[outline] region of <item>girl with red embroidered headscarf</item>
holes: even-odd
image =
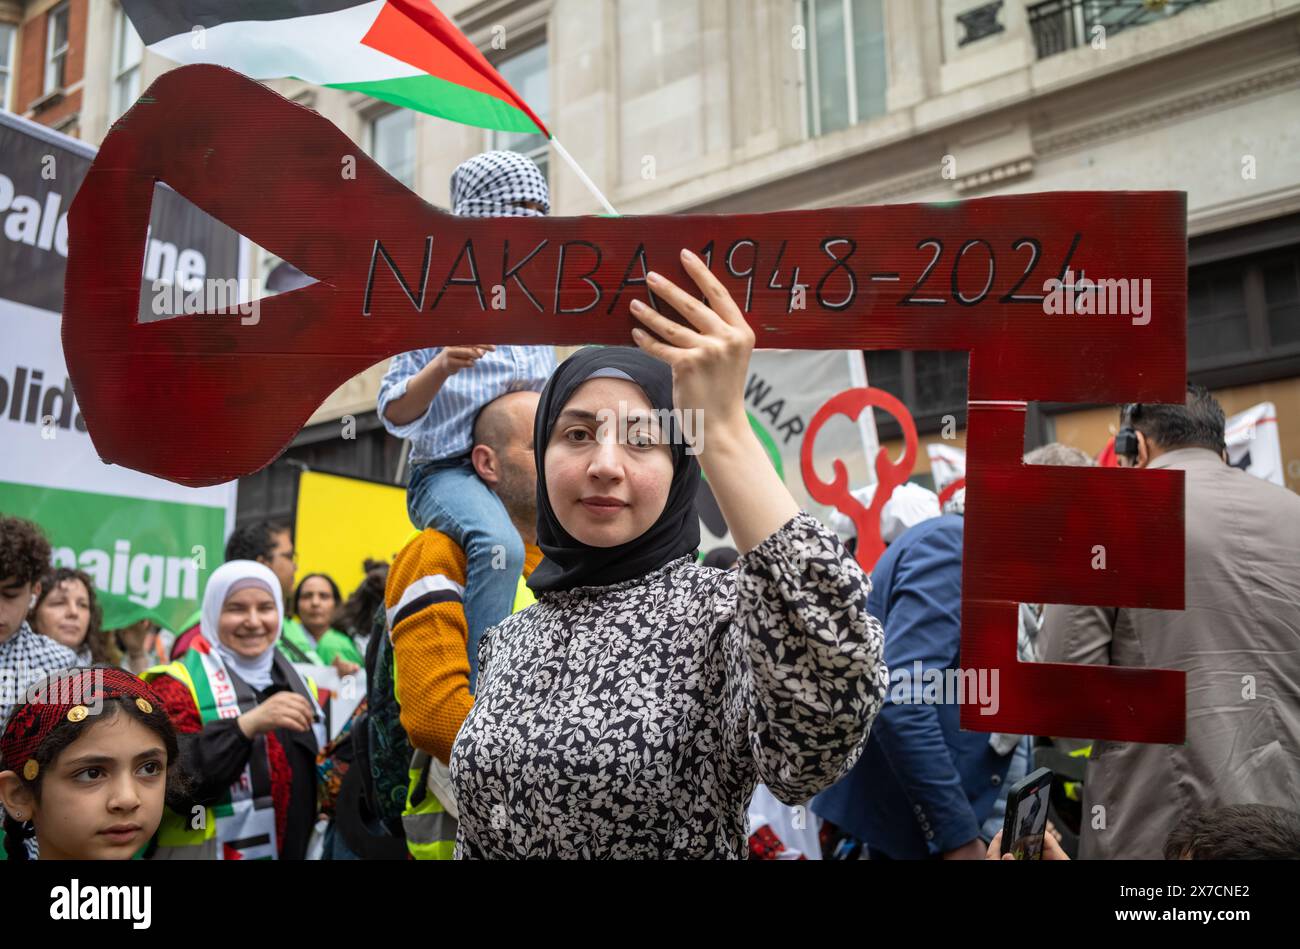
[[[15,707],[0,737],[0,798],[4,806],[4,853],[8,860],[27,860],[35,848],[41,859],[129,859],[145,846],[158,828],[170,782],[175,792],[180,779],[174,766],[178,757],[178,738],[156,694],[142,680],[118,668],[99,666],[55,673],[26,691],[29,700]],[[28,847],[34,836],[37,847]]]

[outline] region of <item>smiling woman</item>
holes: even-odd
[[[144,677],[150,681],[179,732],[184,766],[194,785],[184,801],[174,801],[162,820],[155,859],[303,859],[316,813],[316,753],[324,743],[321,712],[312,681],[303,679],[275,646],[283,621],[279,581],[269,568],[255,561],[233,560],[214,570],[204,595],[201,624],[202,633],[179,661],[145,671]]]
[[[553,374],[539,402],[533,443],[538,473],[538,542],[545,557],[528,579],[539,601],[488,631],[481,644],[478,693],[452,749],[448,811],[458,815],[458,858],[745,857],[745,807],[760,781],[782,802],[799,805],[836,780],[856,761],[887,684],[880,625],[865,611],[869,581],[838,539],[796,506],[752,432],[743,405],[743,389],[754,336],[728,294],[695,256],[683,253],[684,266],[707,296],[707,305],[651,273],[648,283],[689,323],[688,327],[633,305],[633,313],[660,337],[638,331],[639,348],[590,348],[576,353]],[[737,570],[716,570],[696,564],[699,530],[694,501],[703,469],[741,552]],[[688,414],[705,422],[689,445],[675,420]]]

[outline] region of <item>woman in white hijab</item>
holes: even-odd
[[[239,859],[303,859],[316,816],[316,752],[324,742],[322,716],[312,683],[305,681],[275,647],[284,620],[279,581],[267,567],[254,561],[230,561],[214,571],[206,587],[201,616],[202,637],[177,661],[145,672],[180,735],[182,764],[191,784],[184,800],[171,800],[158,835],[154,858]],[[202,810],[203,821],[192,819]]]

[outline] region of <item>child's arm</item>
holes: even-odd
[[[462,369],[470,367],[487,352],[496,349],[491,343],[473,346],[445,347],[426,365],[411,378],[404,393],[384,406],[384,415],[392,423],[399,426],[408,424],[423,416],[447,379]]]

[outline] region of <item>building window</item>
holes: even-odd
[[[1221,369],[1228,366],[1300,355],[1300,244],[1190,269],[1188,280],[1188,369],[1193,373]]]
[[[140,90],[140,66],[144,48],[140,37],[120,5],[115,11],[113,62],[112,119],[121,116],[138,98]]]
[[[369,127],[369,152],[374,159],[395,178],[409,188],[414,189],[416,160],[415,151],[415,130],[414,113],[404,107],[383,112],[371,120]]]
[[[885,113],[886,73],[883,0],[801,0],[801,10],[806,39],[805,80],[808,133],[814,137],[838,130]]]
[[[47,16],[46,27],[46,61],[44,90],[46,94],[62,90],[65,85],[65,74],[69,37],[69,6],[65,3],[53,9]]]
[[[0,23],[0,110],[9,110],[11,77],[13,70],[13,64],[17,29],[14,24],[6,23]]]
[[[959,48],[993,35],[1004,32],[1004,27],[998,20],[999,11],[1003,5],[1003,0],[996,0],[957,14],[956,19],[965,32],[957,44]]]
[[[548,120],[550,100],[549,91],[548,46],[543,42],[495,63],[500,74],[544,123]],[[520,152],[534,161],[549,181],[549,151],[546,137],[539,132],[528,133],[491,130],[489,136],[489,148],[493,150],[508,150]]]
[[[921,432],[936,430],[942,426],[944,416],[951,415],[959,421],[964,420],[966,410],[969,354],[965,351],[914,351],[883,350],[866,352],[868,385],[888,392],[901,400],[912,415]],[[874,409],[876,424],[882,438],[897,437],[900,431],[897,421],[888,413]]]
[[[1039,59],[1095,42],[1100,37],[1109,38],[1126,29],[1164,19],[1212,0],[1047,0],[1028,7],[1028,19]]]
[[[1196,365],[1222,358],[1238,358],[1249,353],[1251,346],[1242,275],[1235,265],[1193,269],[1188,275],[1187,330],[1188,365]]]
[[[80,134],[79,113],[74,113],[52,123],[54,130],[73,138],[79,138]]]
[[[1276,348],[1289,348],[1300,345],[1300,251],[1294,249],[1289,254],[1266,260],[1261,265],[1264,288],[1264,299],[1266,311],[1266,324],[1269,344]]]

